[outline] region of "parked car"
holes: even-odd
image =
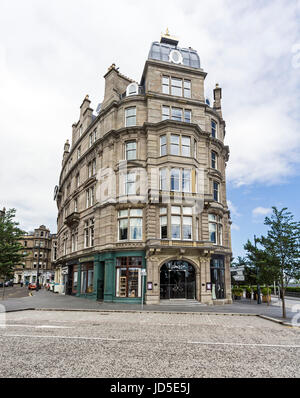
[[[13,280],[9,280],[11,281],[6,281],[5,283],[5,287],[13,286],[14,285]]]
[[[31,282],[33,283],[29,283],[28,288],[28,290],[35,290],[36,288],[36,282]]]
[[[0,288],[4,287],[3,286],[3,282],[0,282]]]

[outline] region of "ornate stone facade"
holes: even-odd
[[[74,294],[100,300],[133,302],[140,301],[143,294],[146,303],[158,304],[160,299],[187,298],[207,303],[231,301],[230,270],[231,247],[230,228],[231,221],[226,199],[226,164],[229,158],[229,148],[224,145],[225,127],[221,109],[222,89],[216,84],[213,107],[204,97],[205,72],[201,69],[199,56],[194,49],[179,49],[177,40],[165,34],[159,42],[153,42],[139,84],[120,73],[113,63],[105,75],[105,92],[103,101],[94,115],[89,96],[85,97],[80,107],[80,118],[73,126],[71,145],[67,140],[64,150],[61,174],[55,192],[58,209],[58,258],[56,264],[56,282],[61,293]],[[143,268],[148,274],[143,284]]]
[[[14,283],[26,283],[37,282],[38,262],[39,264],[39,283],[42,285],[53,280],[54,278],[54,262],[56,259],[55,246],[56,248],[56,235],[49,232],[51,231],[42,224],[40,227],[35,229],[34,232],[30,232],[24,235],[20,243],[23,245],[23,252],[26,256],[24,259],[22,264],[16,266],[14,272]]]

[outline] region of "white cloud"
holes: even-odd
[[[231,226],[231,229],[234,230],[239,231],[240,229],[240,227],[236,224],[233,223]]]
[[[272,209],[271,208],[257,207],[256,208],[252,210],[252,215],[255,217],[263,216],[267,216],[268,214],[272,213]]]
[[[281,182],[297,171],[300,157],[300,131],[297,116],[299,69],[292,68],[292,46],[300,40],[295,34],[298,30],[297,3],[279,0],[255,3],[251,0],[235,2],[227,0],[213,0],[209,2],[196,2],[192,0],[174,0],[144,2],[133,0],[108,2],[73,0],[42,2],[38,0],[2,0],[0,4],[0,121],[1,149],[0,166],[1,206],[17,207],[22,227],[31,229],[40,224],[45,224],[55,229],[57,210],[53,201],[53,188],[58,182],[64,141],[71,136],[71,124],[78,119],[80,105],[85,95],[90,95],[94,109],[103,97],[104,81],[102,77],[112,63],[116,63],[122,73],[139,81],[151,42],[159,39],[160,33],[168,26],[171,33],[179,37],[181,46],[191,46],[198,51],[203,67],[208,74],[206,81],[206,92],[212,98],[212,89],[217,81],[223,87],[223,114],[227,124],[226,143],[230,145],[230,160],[228,164],[228,178],[236,185],[259,183],[269,184]]]
[[[227,200],[227,204],[231,213],[231,215],[235,216],[236,217],[240,217],[241,215],[238,211],[236,206],[229,200]]]

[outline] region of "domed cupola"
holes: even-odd
[[[194,51],[191,47],[187,48],[178,48],[178,40],[170,35],[167,28],[167,31],[161,38],[160,42],[154,42],[152,43],[148,57],[148,59],[152,59],[160,61],[168,62],[179,65],[182,65],[199,69],[201,68],[200,63],[200,58],[195,49]]]

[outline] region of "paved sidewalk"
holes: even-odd
[[[37,292],[33,292],[33,297],[13,298],[8,300],[0,301],[0,305],[4,305],[7,312],[28,309],[57,309],[80,310],[127,311],[142,311],[141,304],[106,303],[93,301],[88,299],[62,295],[57,294],[43,290]],[[282,320],[282,314],[281,305],[276,298],[272,298],[272,303],[269,307],[265,302],[260,305],[253,301],[247,300],[240,300],[236,301],[232,304],[210,306],[201,304],[193,303],[191,306],[184,302],[176,304],[144,305],[143,311],[164,312],[180,312],[223,313],[263,315]],[[287,320],[289,323],[295,314],[292,310],[293,305],[300,305],[300,301],[288,300],[287,305]]]

